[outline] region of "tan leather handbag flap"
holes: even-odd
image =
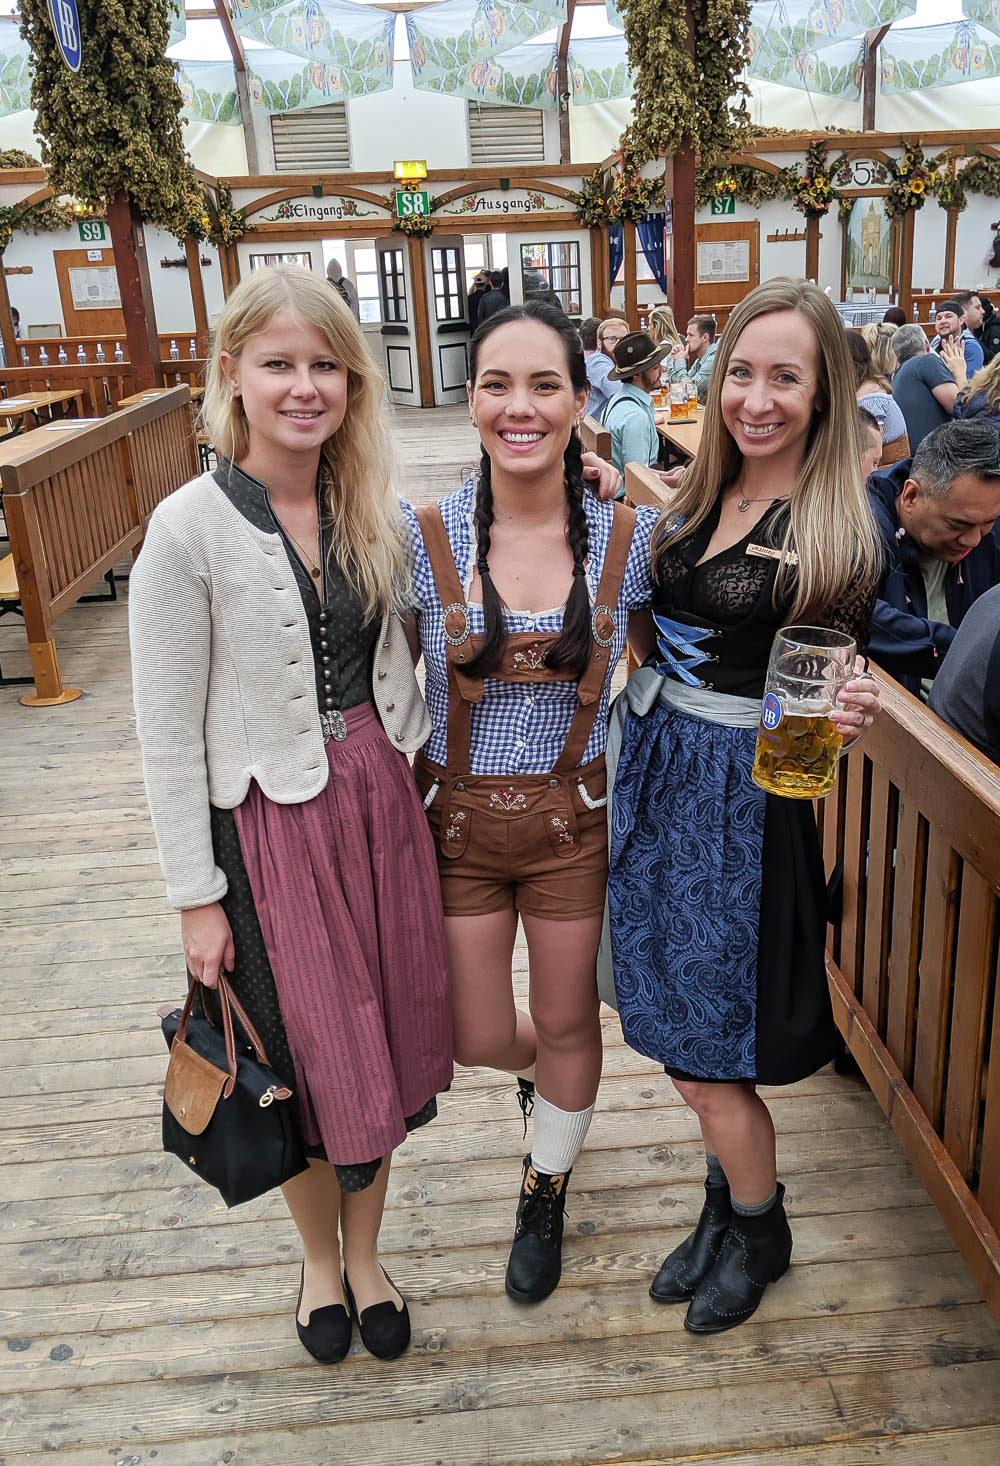
[[[189,1134],[200,1135],[207,1126],[229,1078],[227,1071],[218,1069],[184,1043],[176,1042],[172,1045],[164,1089],[164,1100],[172,1115]]]

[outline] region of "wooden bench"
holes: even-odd
[[[67,435],[52,434],[52,441],[0,464],[4,506],[20,610],[24,618],[35,691],[20,698],[25,705],[41,706],[70,701],[80,696],[80,690],[62,687],[52,626],[56,619],[129,552],[140,547],[148,520],[157,503],[198,472],[198,457],[193,430],[188,387],[182,386]],[[10,569],[1,571],[8,588]]]
[[[828,963],[835,1016],[850,1050],[938,1208],[993,1312],[1000,1318],[1000,994],[998,951],[1000,928],[1000,770],[891,679],[880,672],[883,711],[863,743],[848,758],[836,792],[817,806],[827,870],[843,860],[843,914],[829,932]]]
[[[588,414],[581,421],[580,434],[583,451],[595,452],[601,457],[610,462],[611,458],[611,438],[610,431],[602,426],[595,418]]]

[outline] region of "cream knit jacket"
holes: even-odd
[[[307,801],[324,789],[329,772],[318,713],[312,646],[299,592],[280,534],[259,531],[232,505],[210,474],[203,474],[168,497],[155,509],[129,583],[129,614],[135,711],[146,789],[169,901],[178,910],[216,902],[227,892],[226,877],[214,862],[209,807],[233,808],[242,802],[253,778],[269,800],[289,804]],[[384,728],[400,753],[412,753],[426,740],[431,728],[400,620],[393,614],[384,619],[373,665],[373,697]]]

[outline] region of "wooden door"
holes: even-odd
[[[124,317],[117,299],[117,280],[114,274],[114,254],[111,248],[82,248],[53,251],[64,324],[64,334],[123,338],[125,333]]]
[[[759,282],[759,222],[755,220],[695,225],[695,299],[697,312],[717,313],[721,310],[723,317]]]

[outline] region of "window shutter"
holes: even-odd
[[[491,105],[470,101],[468,105],[470,146],[470,162],[472,166],[540,163],[544,162],[544,129],[542,110],[513,106]]]
[[[339,102],[286,114],[278,114],[271,117],[271,126],[275,170],[295,172],[320,171],[336,172],[349,170],[351,166],[350,143],[345,102]]]

